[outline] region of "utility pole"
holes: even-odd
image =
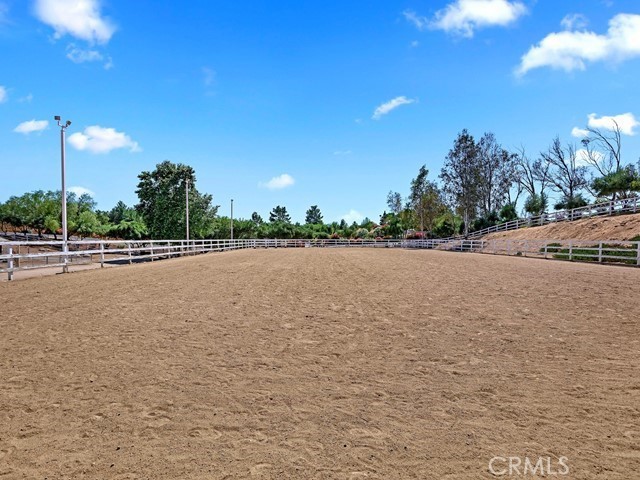
[[[65,133],[67,128],[71,125],[71,121],[66,121],[65,123],[61,123],[61,116],[55,116],[54,118],[61,129],[60,135],[61,149],[61,201],[62,205],[61,214],[62,219],[63,253],[63,273],[68,273],[68,238],[67,215],[66,182],[66,162],[65,139]]]

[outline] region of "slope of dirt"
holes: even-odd
[[[640,330],[638,320],[640,298],[630,286],[640,284],[640,270],[509,257],[393,249],[328,249],[245,250],[0,284],[0,478],[175,479],[263,478],[268,479],[490,479],[489,462],[495,456],[548,460],[556,472],[559,458],[566,456],[571,475],[557,478],[624,480],[637,477],[640,467]]]
[[[640,213],[636,214],[622,215],[607,217],[598,217],[570,222],[562,222],[536,227],[531,227],[505,232],[499,232],[486,235],[482,239],[536,239],[567,240],[571,239],[582,240],[618,240],[622,241],[629,240],[640,235]]]

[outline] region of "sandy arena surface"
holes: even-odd
[[[551,460],[552,471],[559,471],[558,457],[566,457],[570,475],[546,478],[621,479],[640,478],[640,269],[486,255],[388,249],[282,249],[233,252],[0,283],[0,479],[220,479],[224,478],[323,479],[490,479],[489,461],[495,456]],[[507,464],[494,463],[498,472]]]

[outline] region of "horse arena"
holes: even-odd
[[[544,466],[527,478],[636,479],[640,468],[640,269],[430,250],[323,248],[242,250],[0,283],[2,314],[0,321],[0,478],[193,479],[258,478],[289,479],[441,479],[518,478],[506,469],[513,458]],[[562,458],[569,471],[557,473]]]

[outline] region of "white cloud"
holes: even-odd
[[[283,189],[288,187],[294,185],[295,181],[291,175],[285,173],[278,176],[274,177],[266,183],[260,182],[258,187],[263,187],[268,189],[273,190]]]
[[[31,103],[34,97],[32,93],[30,93],[24,97],[19,98],[17,101],[20,103]]]
[[[528,12],[524,4],[519,1],[501,0],[457,0],[437,12],[433,21],[429,22],[429,27],[460,35],[469,38],[473,36],[476,29],[494,26],[507,26],[512,24]],[[412,22],[419,28],[424,29],[425,21],[424,17],[417,17],[421,26],[415,21]]]
[[[92,153],[100,154],[109,152],[116,149],[126,148],[131,152],[140,152],[141,150],[137,142],[133,141],[129,136],[122,132],[118,132],[113,128],[106,128],[97,125],[86,127],[83,133],[78,132],[70,135],[68,140],[71,145],[78,150],[82,151],[86,150]]]
[[[640,123],[632,113],[626,113],[614,116],[605,116],[599,117],[594,113],[588,115],[588,126],[595,129],[601,129],[614,130],[616,123],[622,134],[632,136],[638,133],[634,130],[640,125]]]
[[[588,19],[584,15],[580,14],[571,14],[564,17],[561,22],[561,26],[566,30],[581,30],[585,29],[588,25]]]
[[[364,215],[357,211],[353,209],[351,209],[348,213],[342,216],[341,219],[345,220],[348,224],[352,224],[353,222],[360,223],[361,223],[364,218],[365,218]]]
[[[7,90],[4,86],[0,86],[0,103],[2,103],[6,102],[8,98],[8,94]]]
[[[412,48],[416,48],[421,44],[417,41],[413,41],[410,43],[410,47]]]
[[[429,24],[429,20],[426,17],[420,16],[415,12],[411,10],[404,10],[403,14],[406,20],[413,24],[418,30],[423,30],[427,28]]]
[[[37,120],[33,119],[33,120],[23,122],[18,125],[14,130],[14,132],[23,134],[27,135],[33,132],[36,132],[44,130],[48,127],[49,122],[46,120]]]
[[[98,61],[102,61],[104,57],[101,53],[95,50],[86,49],[78,48],[74,44],[70,44],[67,48],[67,58],[71,60],[72,62],[77,63],[91,62]]]
[[[68,191],[73,193],[77,196],[79,197],[83,195],[83,194],[87,194],[94,198],[95,194],[95,193],[89,189],[86,188],[81,186],[72,186],[67,189]]]
[[[574,127],[571,132],[571,134],[573,137],[582,139],[589,136],[589,131],[585,129],[582,129],[578,127]]]
[[[349,150],[336,150],[338,151],[334,151],[333,154],[335,156],[344,156],[351,155],[353,151]]]
[[[516,74],[522,76],[532,69],[547,67],[569,71],[586,69],[586,64],[602,61],[620,62],[640,55],[640,15],[630,14],[618,14],[609,21],[609,27],[607,33],[603,35],[588,31],[566,31],[549,34],[522,57],[520,66],[516,69]]]
[[[115,31],[115,26],[107,19],[101,16],[101,0],[36,0],[35,7],[35,13],[39,20],[55,29],[54,38],[58,39],[68,34],[76,38],[84,40],[92,44],[96,43],[103,44],[107,43]]]
[[[415,103],[416,99],[409,99],[404,96],[399,96],[377,107],[374,112],[372,118],[376,120],[387,114],[393,110],[403,105]]]

